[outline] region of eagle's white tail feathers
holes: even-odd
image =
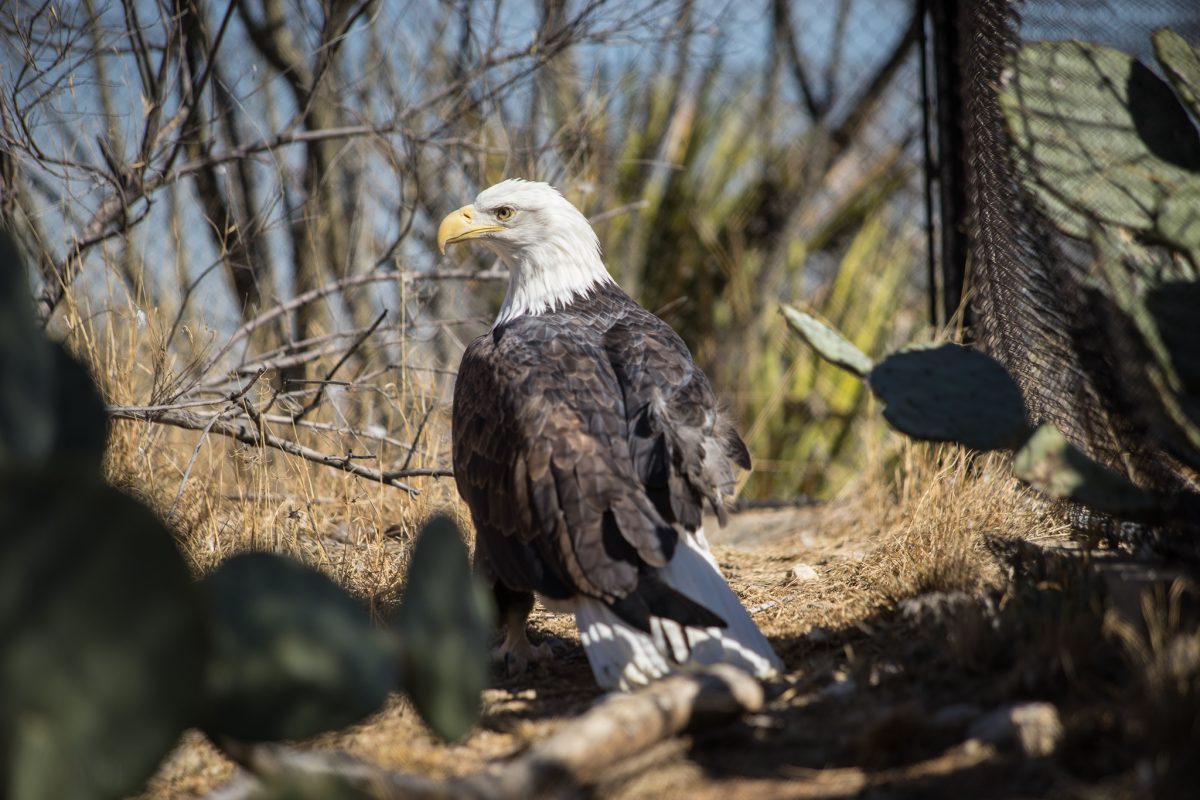
[[[669,663],[649,636],[620,619],[601,601],[590,598],[579,598],[575,606],[576,621],[584,647],[597,682],[604,690],[617,688],[628,690],[664,676],[670,672]]]
[[[650,636],[618,618],[602,601],[579,597],[575,610],[578,629],[597,682],[605,689],[628,689],[645,684],[680,668],[682,664],[703,664],[730,663],[760,678],[771,678],[784,666],[722,575],[701,531],[683,536],[673,558],[658,574],[665,583],[719,615],[726,621],[728,627],[700,629],[683,627],[671,620],[652,618]]]

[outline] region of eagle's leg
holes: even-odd
[[[512,591],[498,581],[492,586],[501,623],[505,631],[504,641],[492,653],[493,660],[504,665],[506,674],[511,677],[522,674],[531,662],[535,662],[552,657],[550,646],[544,643],[535,647],[529,641],[527,635],[527,620],[534,604],[534,594],[527,592]]]

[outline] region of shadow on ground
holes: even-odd
[[[815,628],[802,634],[772,638],[790,672],[770,685],[764,710],[730,727],[695,732],[686,749],[665,750],[662,761],[599,789],[598,795],[618,797],[760,798],[789,797],[837,798],[1186,797],[1195,787],[1188,769],[1156,776],[1146,764],[1161,757],[1162,737],[1150,729],[1160,723],[1126,651],[1104,622],[1108,611],[1103,584],[1080,559],[1003,544],[1012,579],[1008,588],[981,593],[934,591],[903,600],[893,607],[840,629]],[[484,726],[510,732],[532,721],[575,715],[599,698],[582,649],[574,642],[554,659],[529,675],[498,681],[497,690],[524,701],[509,709],[501,702],[488,713]],[[1185,722],[1182,751],[1195,744],[1196,727],[1189,742]]]

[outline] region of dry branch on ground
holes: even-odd
[[[611,693],[585,713],[560,725],[553,733],[513,759],[493,764],[481,772],[440,781],[377,767],[348,758],[343,754],[305,751],[274,744],[245,745],[225,742],[222,747],[246,769],[264,781],[283,776],[337,777],[374,800],[521,800],[525,798],[564,798],[580,796],[584,788],[602,782],[610,771],[679,734],[716,728],[743,714],[758,711],[763,703],[763,689],[755,679],[731,666],[720,665],[692,674],[673,676],[631,694]],[[237,779],[231,786],[215,791],[208,800],[236,800],[253,797],[258,783]]]

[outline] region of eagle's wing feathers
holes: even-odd
[[[639,478],[665,518],[693,531],[701,525],[702,503],[707,500],[723,525],[726,520],[725,496],[733,493],[734,483],[733,465],[750,469],[749,453],[737,432],[718,410],[716,398],[704,373],[695,365],[684,343],[670,327],[644,309],[633,306],[622,321],[607,331],[603,340],[622,390],[629,419],[630,448]]]
[[[528,324],[521,330],[508,330],[501,340],[489,334],[473,342],[464,355],[455,389],[454,418],[455,476],[462,494],[476,519],[480,544],[495,575],[514,589],[539,591],[552,597],[568,597],[578,592],[613,602],[632,594],[638,586],[643,567],[662,567],[672,555],[677,535],[643,491],[632,473],[620,390],[615,375],[597,339],[558,335],[544,325]]]

